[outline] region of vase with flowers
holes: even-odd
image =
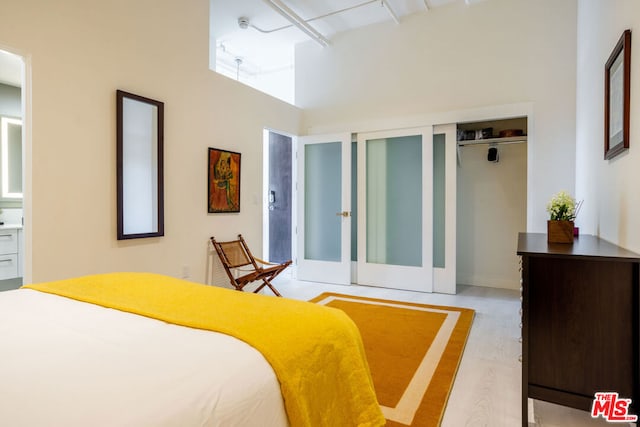
[[[547,205],[547,211],[551,217],[547,222],[547,234],[549,243],[573,243],[574,237],[574,222],[583,201],[577,202],[566,191],[559,191],[550,201]]]

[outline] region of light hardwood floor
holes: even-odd
[[[472,286],[459,286],[457,295],[431,294],[354,285],[343,286],[297,281],[285,276],[274,281],[283,296],[307,301],[323,292],[331,292],[419,303],[467,307],[476,310],[474,321],[442,422],[443,427],[479,426],[496,427],[517,427],[521,425],[521,365],[518,359],[521,351],[519,320],[520,301],[518,291]],[[583,427],[612,425],[601,419],[592,419],[587,412],[534,400],[535,426],[556,427]]]

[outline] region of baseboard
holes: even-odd
[[[475,276],[470,276],[464,275],[457,273],[457,283],[463,285],[486,287],[506,289],[519,290],[520,286],[519,279],[492,278]]]

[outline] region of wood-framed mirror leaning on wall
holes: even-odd
[[[609,160],[629,149],[630,135],[629,129],[630,119],[630,87],[631,69],[630,65],[631,59],[631,30],[625,30],[617,43],[605,65],[605,99],[604,104],[605,114],[604,159]]]
[[[117,240],[164,236],[163,140],[164,104],[165,103],[126,92],[117,89]]]

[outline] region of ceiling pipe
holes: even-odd
[[[327,47],[330,43],[328,39],[327,39],[310,25],[306,23],[303,19],[294,12],[279,0],[264,0],[268,5],[302,31],[306,34],[313,40],[323,47]]]
[[[384,6],[389,13],[396,24],[399,24],[400,22],[398,17],[389,4],[387,0],[381,0],[382,5]]]
[[[333,16],[342,13],[356,9],[374,3],[376,3],[380,0],[369,0],[358,4],[334,11],[321,15],[305,20],[303,22],[308,23],[318,20]],[[240,28],[247,28],[247,26],[251,27],[262,33],[268,34],[293,27],[295,25],[291,24],[272,29],[266,30],[258,27],[250,22],[249,19],[250,18],[242,17],[238,20]],[[242,21],[246,22],[246,26],[244,26]]]
[[[429,11],[431,9],[429,3],[429,1],[427,0],[422,0],[424,1],[424,5],[427,11]]]

